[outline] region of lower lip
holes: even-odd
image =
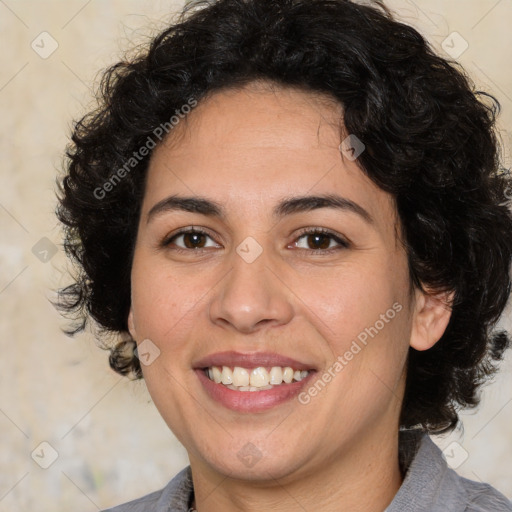
[[[300,381],[276,386],[271,389],[259,391],[236,391],[228,388],[222,384],[218,384],[208,378],[202,369],[195,369],[197,374],[206,391],[210,397],[224,406],[232,410],[240,412],[259,412],[264,411],[290,400],[299,394],[302,388],[306,385],[316,372],[311,370],[308,375]]]

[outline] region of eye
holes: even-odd
[[[209,247],[219,247],[215,243],[209,246],[205,245],[205,239],[208,238],[212,239],[210,235],[205,231],[194,228],[187,228],[178,232],[167,238],[162,242],[162,246],[166,247],[172,245],[178,245],[172,249],[179,251],[202,250]],[[175,244],[179,240],[181,245]]]
[[[351,244],[331,231],[321,228],[309,228],[301,232],[301,233],[294,245],[296,247],[306,250],[318,253],[331,252],[348,248]],[[300,247],[299,242],[301,239],[305,239],[305,243],[306,247]],[[330,244],[334,242],[334,247]]]
[[[322,228],[307,228],[300,232],[299,236],[291,246],[314,253],[329,253],[350,247],[349,243],[333,232]],[[195,228],[185,228],[161,241],[162,248],[172,246],[171,249],[178,252],[202,251],[212,247],[220,247],[206,231]],[[300,245],[300,239],[304,239],[306,247]],[[207,239],[212,240],[212,244],[207,246]]]

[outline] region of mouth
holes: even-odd
[[[213,354],[194,363],[193,368],[201,384],[206,396],[216,404],[239,413],[261,413],[280,405],[291,402],[311,381],[318,370],[313,364],[298,361],[292,358],[272,353],[242,353],[230,351]]]
[[[290,384],[293,382],[300,382],[308,376],[313,370],[301,370],[295,369],[289,366],[283,367],[279,366],[267,367],[246,368],[238,366],[231,367],[227,366],[210,366],[212,367],[201,368],[205,375],[212,381],[234,391],[247,392],[254,392],[272,389],[275,387]]]

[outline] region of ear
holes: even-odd
[[[129,312],[128,319],[128,329],[131,336],[135,341],[137,337],[135,326],[133,315],[133,310],[131,307]]]
[[[448,325],[451,315],[451,306],[455,292],[444,292],[436,294],[431,294],[417,289],[410,343],[411,347],[419,351],[428,350],[437,343],[444,333]]]

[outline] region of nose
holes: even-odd
[[[233,263],[231,269],[218,285],[210,303],[210,321],[224,328],[230,328],[245,334],[253,333],[264,327],[284,325],[290,321],[293,315],[293,306],[290,301],[292,294],[286,285],[284,276],[280,274],[274,264],[272,269],[264,250],[259,257],[250,263],[246,261],[237,253],[233,253]]]

